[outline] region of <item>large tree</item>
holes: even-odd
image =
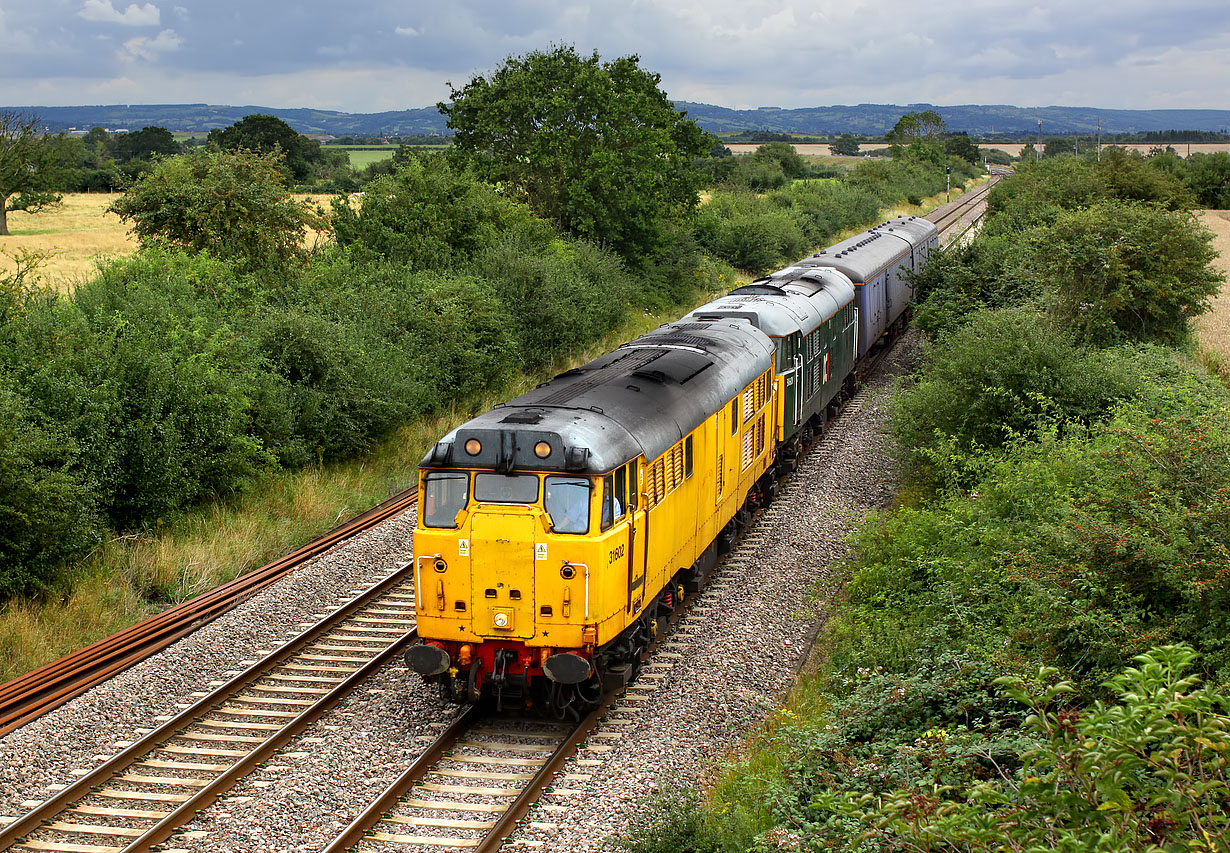
[[[63,153],[62,138],[45,135],[40,128],[38,117],[12,112],[0,112],[0,236],[8,236],[7,212],[19,210],[34,211],[59,201],[60,196],[52,191],[56,174],[62,165]]]
[[[452,103],[437,105],[455,132],[454,146],[461,155],[470,157],[494,179],[522,193],[534,210],[571,233],[605,244],[633,263],[648,258],[660,247],[663,221],[692,211],[704,180],[692,166],[692,158],[707,151],[707,135],[672,104],[658,86],[660,76],[642,69],[636,55],[603,63],[596,52],[583,58],[570,45],[508,58],[502,66],[488,76],[475,76],[462,89],[451,89]]]
[[[180,153],[182,148],[168,129],[157,126],[147,126],[138,131],[117,135],[113,141],[112,148],[116,161],[127,162],[134,159],[152,160],[155,156],[170,156]]]
[[[208,140],[217,143],[220,148],[230,151],[244,149],[268,154],[279,150],[284,157],[284,162],[292,177],[298,181],[306,180],[312,173],[314,165],[324,160],[319,143],[300,134],[284,121],[272,115],[252,114],[225,128],[210,130]]]

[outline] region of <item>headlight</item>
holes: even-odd
[[[552,451],[551,446],[547,441],[540,441],[535,446],[534,451],[537,457],[541,459],[544,459],[550,456]]]
[[[509,622],[509,618],[507,614],[502,612],[494,614],[494,623],[496,627],[502,628],[506,628]]]
[[[474,437],[465,442],[464,448],[467,454],[471,456],[477,456],[482,450],[482,445],[480,441]]]

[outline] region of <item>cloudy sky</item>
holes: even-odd
[[[739,108],[869,103],[1062,105],[1113,108],[1230,108],[1230,0],[809,0],[366,0],[148,0],[0,0],[0,105],[12,106],[198,102],[368,112],[424,107],[448,97],[448,80],[460,87],[473,73],[492,70],[507,56],[566,42],[609,59],[634,53],[660,77],[669,97]]]

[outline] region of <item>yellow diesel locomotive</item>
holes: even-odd
[[[799,448],[853,388],[854,366],[868,342],[860,339],[860,299],[871,276],[855,285],[847,271],[857,252],[845,250],[836,269],[818,256],[753,283],[469,421],[436,443],[420,466],[419,516],[414,539],[418,643],[407,651],[407,664],[454,702],[492,697],[502,704],[548,707],[561,717],[583,713],[612,685],[633,677],[645,650],[687,589],[696,589],[755,509],[772,501],[778,476],[791,470]]]

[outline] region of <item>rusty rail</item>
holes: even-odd
[[[417,504],[417,490],[407,489],[336,527],[321,537],[262,567],[39,668],[0,685],[0,736],[6,734],[158,652],[221,615],[308,561],[346,540]]]

